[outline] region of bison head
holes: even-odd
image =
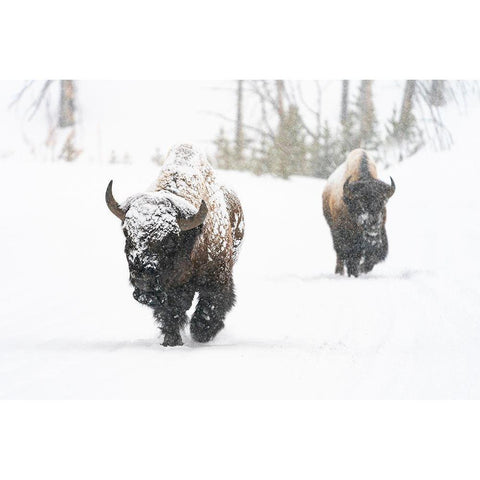
[[[153,306],[161,300],[161,288],[174,277],[181,265],[189,255],[195,239],[194,229],[202,225],[205,220],[208,210],[204,201],[198,210],[182,198],[167,192],[154,192],[136,195],[128,199],[124,204],[120,205],[112,195],[112,180],[107,187],[106,196],[106,202],[109,208],[122,222],[123,231],[126,239],[125,250],[130,272],[130,280],[135,289],[134,296],[139,302],[148,304]]]
[[[350,183],[350,176],[343,185],[343,199],[351,216],[354,218],[357,225],[363,228],[366,233],[375,236],[379,233],[380,229],[384,222],[385,208],[386,204],[395,191],[395,183],[390,176],[391,184],[389,185],[377,179],[360,180]]]

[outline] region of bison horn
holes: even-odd
[[[105,198],[107,205],[111,212],[121,220],[123,221],[125,218],[125,212],[120,206],[113,196],[112,189],[113,180],[111,180],[108,185],[106,191]]]
[[[351,176],[349,176],[345,182],[343,186],[343,192],[345,196],[349,197],[351,192],[350,187],[350,182]]]
[[[396,188],[395,183],[392,177],[390,177],[391,183],[389,190],[389,197],[391,197],[394,193]]]
[[[202,200],[200,207],[197,213],[187,218],[177,217],[177,222],[179,226],[181,231],[185,231],[190,230],[200,225],[204,222],[207,215],[208,211],[205,201]]]

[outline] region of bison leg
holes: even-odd
[[[376,263],[371,257],[366,257],[365,261],[362,267],[362,273],[368,273],[372,270]]]
[[[349,277],[353,275],[354,277],[358,277],[361,271],[360,266],[361,258],[361,254],[358,253],[360,252],[352,251],[354,252],[350,252],[346,259],[346,261],[347,273]]]
[[[377,263],[384,261],[387,256],[388,252],[388,241],[385,228],[383,227],[378,241],[375,245],[367,247],[366,251],[365,260],[362,271],[362,273],[366,273],[370,272]]]
[[[359,273],[360,273],[359,268],[359,261],[350,259],[348,260],[347,261],[347,272],[349,277],[353,275],[354,277],[358,277]]]
[[[224,327],[224,319],[227,313],[235,303],[235,295],[234,291],[233,280],[230,280],[227,285],[218,286],[200,291],[198,304],[190,322],[190,330],[192,337],[195,341],[204,343],[209,341],[214,338],[219,331]]]
[[[362,258],[364,254],[363,241],[362,237],[359,235],[351,235],[348,239],[344,244],[343,253],[343,257],[345,261],[347,269],[347,273],[349,277],[353,275],[354,277],[358,277],[360,273],[360,265]]]
[[[343,275],[344,273],[344,263],[340,255],[337,252],[337,259],[336,263],[335,274],[338,274]]]
[[[164,337],[163,346],[176,346],[183,345],[180,329],[186,324],[188,319],[186,313],[190,307],[194,296],[194,291],[189,289],[176,292],[169,294],[161,306],[154,307],[154,316]]]
[[[342,229],[332,229],[332,235],[334,248],[337,257],[336,261],[335,274],[344,275],[344,268],[346,261],[348,257],[348,239],[346,239],[347,233]]]

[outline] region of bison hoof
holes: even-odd
[[[216,335],[224,326],[223,320],[219,322],[213,323],[206,323],[195,321],[197,322],[191,322],[190,329],[191,334],[194,341],[198,342],[203,343],[207,342],[213,339]]]
[[[178,333],[166,333],[164,336],[164,340],[162,345],[166,347],[169,346],[179,346],[183,345],[183,342],[180,334]]]

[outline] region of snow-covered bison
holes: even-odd
[[[326,220],[330,228],[337,257],[335,273],[343,275],[345,264],[347,268],[347,273],[356,277],[361,273],[369,273],[375,265],[386,258],[388,251],[388,242],[385,228],[386,216],[386,203],[395,191],[395,184],[392,177],[390,186],[379,180],[375,163],[363,149],[355,149],[348,155],[346,161],[339,166],[331,175],[328,180],[323,193],[323,209]]]
[[[113,197],[111,180],[106,191],[106,201],[109,208],[121,221],[126,239],[125,251],[130,271],[130,281],[134,288],[133,296],[138,302],[151,306],[164,338],[163,346],[183,345],[180,330],[187,322],[186,312],[191,306],[195,293],[199,293],[199,300],[190,322],[190,331],[193,339],[199,342],[208,342],[223,328],[225,315],[234,306],[235,298],[232,270],[238,254],[244,231],[244,218],[239,200],[234,193],[216,182],[213,170],[205,155],[190,144],[181,144],[171,149],[161,170],[154,191],[135,195],[129,198],[121,206]]]

